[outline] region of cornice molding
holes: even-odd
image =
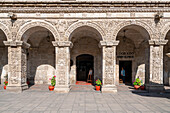
[[[106,8],[123,8],[134,8],[132,9],[139,8],[169,8],[170,6],[170,1],[168,0],[164,1],[152,0],[147,0],[149,1],[144,0],[132,1],[133,0],[125,1],[119,1],[115,0],[109,1],[96,1],[98,0],[90,1],[70,1],[52,0],[1,0],[0,3],[0,7],[9,8],[22,8],[20,9],[27,8],[32,8],[30,9],[39,8],[74,8],[78,9],[85,8],[101,8],[99,9]]]
[[[94,8],[96,7],[92,8],[91,7],[81,8],[76,8],[60,7],[54,7],[56,8],[51,7],[47,8],[48,7],[44,8],[18,8],[20,7],[16,8],[2,8],[1,6],[0,11],[2,13],[14,12],[17,13],[39,13],[37,12],[42,13],[84,13],[82,12],[91,13],[105,13],[110,12],[108,13],[115,12],[170,12],[170,8]]]
[[[53,46],[58,47],[68,47],[72,48],[73,44],[71,41],[52,41]]]
[[[169,40],[149,40],[149,45],[153,46],[154,45],[158,46],[162,45],[166,45],[168,41]]]
[[[16,47],[20,46],[24,48],[29,48],[30,46],[30,44],[22,41],[3,41],[3,42],[5,46]]]
[[[87,0],[89,1],[85,0],[1,0],[0,3],[4,3],[2,4],[7,3],[28,3],[26,4],[31,3],[37,4],[36,3],[40,4],[39,3],[43,4],[50,3],[56,3],[54,4],[59,3],[76,3],[80,4],[81,3],[85,4],[86,2],[86,4],[93,3],[93,4],[96,3],[108,4],[119,3],[124,3],[122,4],[127,3],[140,3],[140,4],[142,3],[147,4],[147,3],[149,4],[160,3],[158,4],[163,3],[169,3],[169,0],[125,0],[127,1],[123,0],[106,0],[108,1],[104,0]]]
[[[119,43],[119,41],[116,41],[108,40],[106,41],[100,41],[99,46],[99,47],[106,46],[117,46]]]

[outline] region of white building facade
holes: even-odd
[[[62,0],[4,0],[0,2],[0,63],[1,85],[4,80],[4,76],[8,75],[8,82],[7,90],[16,91],[21,91],[28,88],[27,81],[36,84],[46,84],[50,83],[49,79],[51,76],[56,75],[56,82],[55,91],[60,92],[69,92],[70,88],[70,85],[74,85],[78,80],[86,80],[88,71],[91,67],[94,71],[93,76],[93,82],[98,78],[102,80],[102,92],[117,92],[116,85],[119,85],[120,77],[120,71],[123,66],[126,72],[126,82],[131,83],[138,77],[145,83],[147,90],[152,91],[161,91],[164,89],[164,85],[170,85],[170,20],[170,0],[143,0],[139,1],[129,0],[126,1],[122,0],[92,0]]]

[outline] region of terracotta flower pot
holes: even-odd
[[[49,90],[52,91],[54,90],[54,86],[49,86]]]
[[[31,82],[27,81],[27,85],[30,85],[30,83]]]
[[[4,87],[5,91],[6,89],[6,84]]]
[[[139,89],[141,87],[137,85],[134,85],[135,90],[136,89]]]
[[[143,90],[146,88],[144,86],[140,86],[140,89]]]
[[[96,86],[96,91],[100,91],[100,86]]]

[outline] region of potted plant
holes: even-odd
[[[6,79],[4,82],[4,88],[6,91],[6,86],[8,85],[8,81]]]
[[[6,81],[5,79],[4,84],[5,85],[4,88],[6,91],[6,87],[8,84],[8,75],[7,73],[5,77]]]
[[[95,88],[96,86],[96,91],[100,91],[100,87],[102,84],[100,80],[98,78],[96,81],[96,84]]]
[[[145,87],[141,79],[141,84],[140,89],[143,90],[145,89]]]
[[[30,85],[29,79],[27,77],[27,85]]]
[[[51,83],[51,85],[49,85],[49,90],[52,91],[54,90],[54,87],[56,83],[56,78],[55,80],[56,76],[54,75],[51,79],[50,77]]]
[[[144,90],[145,88],[144,84],[143,86],[142,84],[140,87],[141,90]]]
[[[133,84],[135,89],[139,89],[141,85],[141,80],[138,78],[137,77],[135,81],[133,81]]]

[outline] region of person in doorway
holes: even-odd
[[[89,73],[89,75],[92,75],[92,68],[90,68]]]
[[[87,82],[89,82],[89,80],[92,84],[92,74],[93,72],[91,67],[88,74],[88,77]]]
[[[121,74],[123,81],[124,84],[125,82],[125,71],[122,66]]]

